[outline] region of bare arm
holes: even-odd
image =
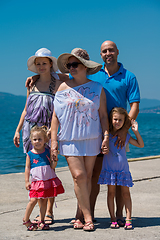
[[[106,103],[106,96],[103,88],[101,93],[100,100],[100,104],[99,113],[101,125],[104,138],[103,139],[101,147],[102,151],[103,154],[107,154],[109,151],[109,128],[108,117]]]
[[[115,138],[117,135],[117,139],[115,143],[115,147],[118,143],[118,145],[117,147],[119,148],[120,147],[122,148],[125,144],[127,133],[131,125],[131,119],[135,119],[134,120],[137,118],[139,111],[139,102],[135,102],[130,104],[130,109],[131,107],[129,114],[130,119],[125,125],[122,129],[118,130],[114,136]]]
[[[60,80],[64,82],[69,80],[69,75],[67,74],[58,74],[58,75],[60,79]]]
[[[25,84],[25,87],[30,88],[32,88],[34,84],[38,79],[40,76],[38,75],[33,75],[35,76],[28,77]],[[69,80],[69,75],[67,74],[58,74],[59,78],[62,82],[64,82],[68,80]]]
[[[27,154],[26,159],[25,174],[25,186],[27,190],[30,190],[31,186],[30,181],[29,183],[30,169],[30,159],[28,155]]]
[[[55,112],[54,110],[52,117],[51,128],[51,158],[50,156],[51,162],[53,161],[57,161],[58,157],[58,144],[57,137],[59,122]]]
[[[137,147],[142,148],[144,147],[144,143],[142,138],[138,130],[138,123],[134,120],[131,121],[132,126],[132,130],[134,133],[136,137],[136,139],[135,139],[131,137],[130,136],[129,143]]]
[[[26,103],[24,109],[22,113],[17,127],[15,133],[13,140],[14,141],[14,145],[17,147],[19,147],[20,143],[20,132],[22,128],[24,120],[26,113],[27,101],[26,99]],[[27,98],[28,100],[29,93],[29,89],[27,89]]]

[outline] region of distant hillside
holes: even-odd
[[[141,98],[140,105],[140,109],[150,108],[148,109],[153,108],[160,106],[160,100],[154,99],[149,99],[143,98],[142,100]]]
[[[19,96],[8,93],[0,92],[0,113],[11,113],[20,114],[24,108],[26,100],[26,97],[24,96]],[[149,99],[143,98],[145,99],[141,99],[140,106],[140,112],[147,113],[147,112],[154,113],[160,112],[160,100],[154,99]]]
[[[160,105],[156,107],[148,108],[140,109],[140,113],[156,113],[160,114]]]
[[[26,97],[24,96],[19,96],[7,93],[0,92],[0,113],[11,113],[20,114],[23,110],[25,105],[26,99]]]

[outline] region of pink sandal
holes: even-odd
[[[132,224],[132,220],[126,220],[126,222],[124,228],[126,230],[133,230],[134,228]]]
[[[88,221],[90,222],[86,222],[83,228],[84,231],[94,231],[95,230],[94,225],[92,221]]]
[[[77,221],[76,219],[73,225],[74,229],[83,229],[84,225],[82,223],[78,218]]]
[[[46,223],[43,221],[39,221],[38,224],[38,229],[43,230],[49,230],[50,228],[48,224],[44,224]]]
[[[110,227],[112,229],[118,229],[120,227],[118,223],[116,222],[111,222]]]
[[[33,231],[37,230],[38,226],[37,228],[37,224],[33,223],[32,224],[29,218],[29,220],[25,222],[23,218],[23,225],[25,225],[29,223],[31,224],[27,227],[26,225],[28,231]]]

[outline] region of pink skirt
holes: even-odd
[[[35,181],[31,183],[31,188],[29,192],[29,197],[32,198],[38,198],[36,199],[43,198],[51,198],[55,197],[59,194],[60,194],[64,193],[64,189],[60,180],[58,177],[44,181]]]

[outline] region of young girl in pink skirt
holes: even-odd
[[[31,129],[30,137],[33,147],[33,149],[27,153],[25,171],[25,185],[27,190],[29,190],[29,194],[30,200],[27,206],[24,218],[23,219],[23,225],[25,225],[29,231],[33,231],[38,229],[45,230],[49,230],[49,225],[45,224],[44,220],[47,206],[47,199],[55,197],[59,194],[64,193],[64,189],[60,180],[56,175],[54,170],[57,164],[57,158],[50,162],[50,149],[45,148],[45,144],[48,140],[47,133],[47,127],[44,126],[40,127],[36,126]],[[32,223],[29,218],[37,202],[39,203],[40,209],[40,221],[37,223]],[[30,175],[31,177],[31,184],[29,180]]]

